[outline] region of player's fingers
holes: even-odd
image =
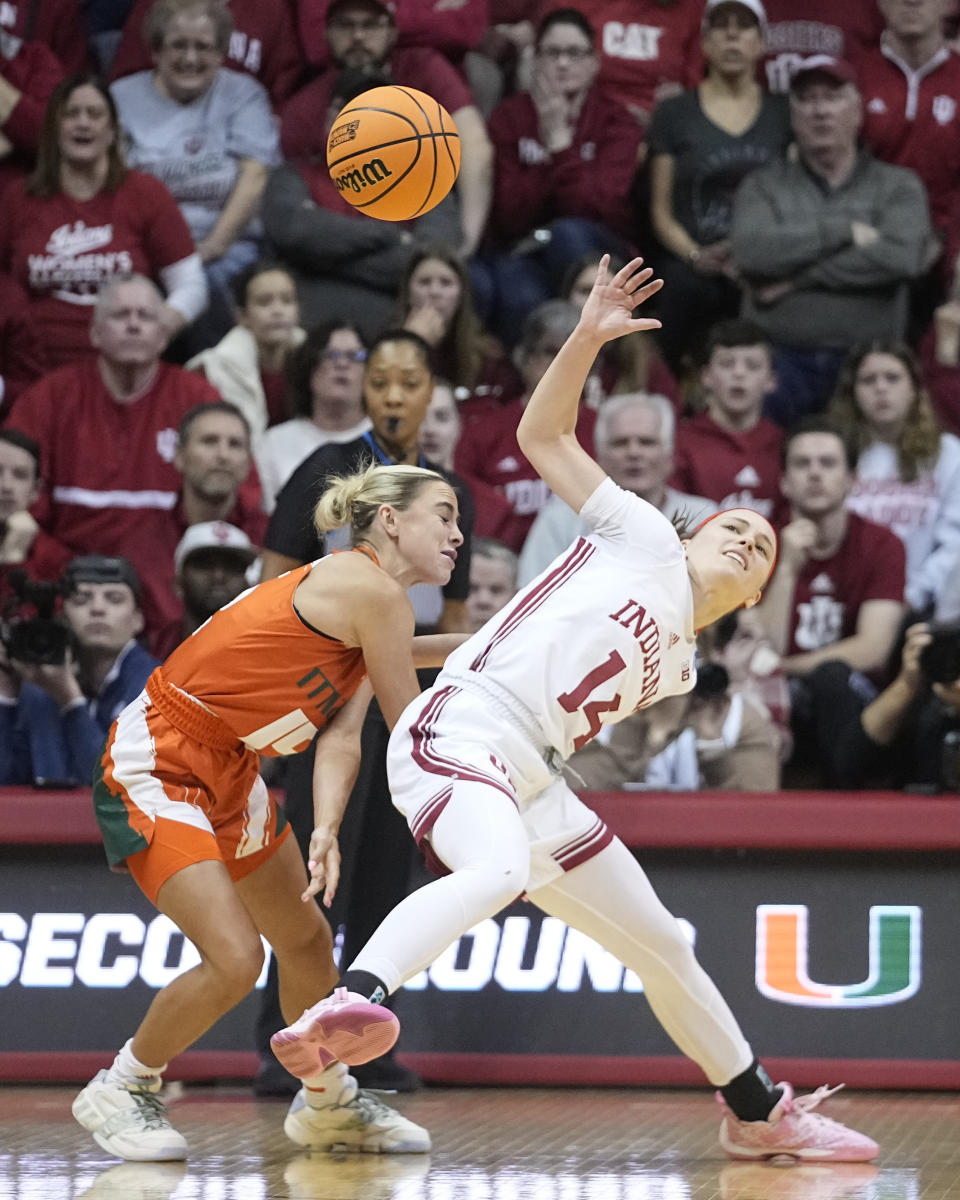
[[[642,257],[635,257],[617,272],[612,281],[616,286],[623,286],[643,265],[644,261]]]
[[[631,320],[630,327],[631,332],[649,331],[661,328],[662,324],[660,320],[653,318],[639,318]]]
[[[635,293],[641,287],[650,279],[653,274],[653,268],[646,267],[627,280],[624,290],[631,294]]]
[[[610,254],[604,254],[601,258],[598,266],[595,280],[595,284],[601,284],[606,281],[608,266],[609,268]]]
[[[318,893],[322,884],[322,880],[317,878],[311,878],[310,882],[301,895],[301,899],[304,903],[309,900]]]
[[[638,305],[644,302],[663,287],[663,280],[659,278],[650,280],[643,286],[631,293],[631,299]]]

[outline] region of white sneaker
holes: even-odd
[[[130,1161],[150,1162],[184,1160],[187,1155],[187,1143],[180,1133],[171,1126],[165,1108],[159,1096],[160,1081],[152,1088],[129,1088],[109,1078],[107,1070],[101,1070],[76,1098],[72,1106],[73,1115],[82,1126],[91,1132],[98,1145],[109,1154]]]
[[[371,1153],[400,1154],[427,1154],[431,1149],[431,1140],[426,1130],[407,1119],[370,1093],[357,1089],[351,1078],[351,1087],[344,1090],[338,1104],[323,1108],[312,1108],[307,1102],[303,1089],[295,1097],[284,1121],[284,1133],[299,1146],[320,1150],[346,1150]]]

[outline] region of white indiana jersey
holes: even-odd
[[[449,657],[434,688],[471,674],[511,694],[535,717],[548,742],[566,758],[593,738],[604,724],[613,724],[664,697],[691,691],[696,679],[693,603],[684,550],[672,525],[656,508],[606,478],[590,496],[580,512],[593,532],[577,541]]]

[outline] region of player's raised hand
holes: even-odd
[[[651,318],[634,318],[633,311],[663,287],[662,279],[654,279],[652,268],[643,267],[643,258],[634,258],[611,278],[609,274],[610,255],[605,254],[600,261],[594,285],[581,313],[579,325],[582,330],[605,342],[630,333],[660,328],[661,321]]]

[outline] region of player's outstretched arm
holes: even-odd
[[[609,274],[609,255],[602,256],[594,285],[577,326],[559,351],[530,398],[520,422],[517,435],[520,448],[551,490],[577,511],[604,478],[604,472],[577,442],[575,432],[579,403],[585,383],[598,351],[605,343],[630,333],[660,328],[659,320],[633,317],[634,310],[662,287],[662,280],[652,278],[652,269],[642,267],[643,259],[635,258],[611,278]]]
[[[338,833],[346,807],[358,774],[361,758],[361,733],[364,720],[374,690],[366,678],[358,689],[328,724],[316,744],[313,771],[314,827],[308,851],[309,883],[301,898],[305,900],[323,890],[323,903],[328,907],[332,902],[339,882],[340,860]]]

